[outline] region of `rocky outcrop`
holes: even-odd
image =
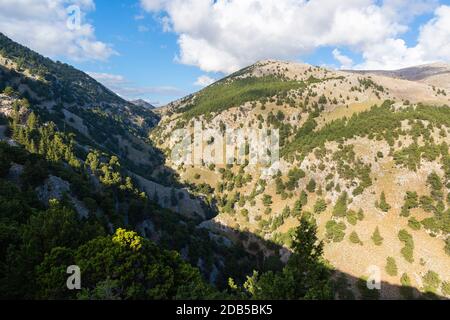
[[[70,194],[70,183],[56,176],[50,175],[45,181],[43,185],[39,186],[35,189],[38,199],[44,204],[48,205],[49,201],[53,199],[60,200],[66,195],[71,201],[75,209],[80,217],[88,217],[89,212],[83,203]]]

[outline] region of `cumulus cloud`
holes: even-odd
[[[201,75],[203,76],[198,77],[194,84],[194,85],[202,87],[206,87],[206,86],[210,85],[215,82],[215,79],[212,78],[206,75]]]
[[[374,65],[375,60],[370,53],[376,50],[380,52],[380,44],[401,49],[401,34],[408,31],[410,22],[418,15],[434,10],[437,6],[437,0],[349,0],[343,1],[325,0],[150,0],[140,0],[142,8],[148,12],[159,14],[164,24],[164,29],[178,34],[179,54],[177,59],[180,63],[197,66],[207,72],[220,72],[229,73],[258,60],[267,58],[296,59],[322,46],[345,47],[361,54],[369,63]],[[429,28],[444,28],[444,23],[435,21]],[[416,53],[407,51],[404,56],[412,61]]]
[[[109,44],[96,40],[94,26],[84,21],[84,13],[95,9],[94,0],[0,0],[0,31],[11,38],[39,52],[52,57],[64,56],[74,60],[105,60],[116,53]]]
[[[111,74],[107,73],[87,72],[90,76],[120,96],[126,99],[131,100],[145,97],[151,95],[173,96],[178,97],[185,95],[185,92],[175,87],[171,86],[140,86],[136,85],[121,75]]]
[[[450,6],[442,5],[435,10],[433,18],[421,27],[416,46],[408,47],[404,40],[400,39],[389,38],[366,49],[363,54],[365,62],[357,66],[358,69],[394,69],[439,61],[443,61],[450,62]]]
[[[349,57],[342,54],[338,49],[334,49],[332,52],[334,58],[341,64],[340,68],[343,69],[349,69],[351,68],[353,64],[353,60]]]

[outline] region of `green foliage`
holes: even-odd
[[[379,246],[383,244],[382,243],[384,239],[381,235],[379,230],[378,226],[377,226],[374,231],[371,238],[375,245]]]
[[[295,231],[292,245],[293,253],[284,269],[279,272],[274,272],[270,271],[260,275],[255,271],[252,276],[248,277],[241,290],[241,294],[249,296],[252,299],[276,299],[294,300],[303,299],[330,299],[333,297],[330,279],[330,271],[326,265],[322,262],[323,244],[316,236],[317,231],[317,227],[306,219],[301,219],[299,227]],[[236,290],[240,289],[231,281],[232,286]]]
[[[446,296],[450,296],[450,282],[448,282],[444,281],[443,283],[442,281],[441,290],[442,294]]]
[[[314,213],[319,214],[325,211],[327,207],[326,201],[322,198],[318,198],[314,206]]]
[[[410,278],[407,273],[403,273],[400,279],[401,285],[400,290],[400,294],[406,299],[412,299],[414,298],[413,294],[413,290],[411,286],[411,282]]]
[[[264,194],[266,195],[263,195],[262,202],[264,206],[269,207],[271,206],[273,202],[272,201],[272,196],[268,195]]]
[[[414,247],[414,243],[412,235],[408,233],[405,229],[403,229],[399,231],[398,236],[399,240],[403,242],[405,246],[401,249],[401,253],[405,260],[411,263],[414,261],[413,255]]]
[[[437,293],[437,291],[439,287],[441,281],[438,274],[435,272],[430,270],[424,275],[422,279],[423,281],[423,290],[427,293]]]
[[[347,207],[348,200],[348,196],[346,192],[343,192],[338,199],[333,209],[333,216],[338,217],[345,217],[347,213],[348,208]]]
[[[11,40],[0,32],[0,47],[4,57],[10,59],[16,63],[20,70],[28,70],[32,74],[38,77],[41,81],[35,81],[31,79],[22,79],[32,90],[48,100],[63,101],[69,103],[76,102],[80,104],[89,103],[126,103],[125,101],[109,90],[105,88],[92,78],[80,71],[64,63],[59,62],[55,62]]]
[[[450,112],[449,108],[444,108],[419,105],[415,107],[402,108],[401,110],[395,110],[391,108],[392,101],[386,101],[380,106],[373,106],[370,110],[355,114],[350,118],[339,119],[327,124],[319,130],[313,130],[314,126],[310,129],[301,131],[295,138],[282,149],[281,154],[286,157],[291,157],[296,154],[302,159],[317,147],[322,147],[326,141],[337,141],[343,139],[349,139],[355,137],[372,137],[385,138],[398,135],[401,129],[401,122],[404,120],[427,120],[433,125],[445,125],[450,128]],[[408,147],[393,154],[397,165],[404,165],[413,170],[419,165],[422,156],[430,155],[431,146],[429,144],[420,149],[416,143]],[[311,128],[311,122],[307,125]]]
[[[363,244],[355,230],[350,234],[349,238],[350,242],[354,244],[358,244],[363,245]]]
[[[408,220],[408,225],[411,229],[416,230],[420,230],[421,228],[421,224],[416,218],[412,217]]]
[[[316,183],[314,179],[311,179],[308,183],[306,187],[307,191],[311,193],[315,192],[316,188]]]
[[[386,264],[385,269],[388,275],[393,276],[397,276],[398,270],[395,259],[392,257],[387,257],[386,262]]]
[[[448,237],[447,238],[445,242],[445,245],[444,250],[446,254],[450,256],[450,236]]]
[[[427,179],[427,183],[431,188],[431,194],[432,198],[436,201],[442,201],[443,199],[443,194],[442,190],[443,186],[441,179],[437,174],[436,172],[432,172],[428,177]]]
[[[375,204],[376,207],[380,209],[384,212],[388,212],[391,207],[386,201],[386,199],[384,191],[381,194],[379,202],[377,201]]]
[[[300,179],[304,178],[306,175],[304,171],[299,168],[294,167],[294,168],[289,171],[288,174],[288,181],[286,182],[286,186],[287,190],[292,191],[296,188],[298,187],[298,183]]]
[[[305,87],[305,83],[301,82],[284,80],[273,76],[266,76],[262,77],[250,77],[230,79],[225,79],[210,86],[198,93],[193,103],[183,108],[183,116],[187,119],[198,116],[203,115],[209,116],[212,112],[221,112],[230,108],[239,106],[248,101],[255,101],[265,99],[282,94],[293,89],[299,89]]]
[[[345,231],[346,227],[344,223],[342,222],[337,222],[333,220],[331,220],[326,223],[326,238],[334,242],[340,242],[344,239],[345,235]]]
[[[356,225],[358,221],[358,213],[352,210],[349,210],[346,217],[348,222],[352,225]]]
[[[12,97],[15,93],[14,89],[10,86],[6,86],[3,91],[3,95],[4,94],[11,97],[11,95]]]
[[[75,254],[75,262],[83,271],[83,279],[84,295],[90,296],[96,291],[99,285],[103,285],[104,281],[109,280],[117,281],[117,287],[121,289],[117,293],[121,299],[170,299],[187,295],[191,287],[205,290],[201,296],[205,297],[213,290],[203,282],[198,271],[183,261],[178,253],[161,250],[155,245],[146,239],[138,237],[134,233],[119,229],[113,237],[103,237],[97,238],[80,247]]]
[[[417,192],[413,192],[407,191],[404,199],[405,201],[404,205],[402,206],[401,215],[406,217],[410,215],[410,209],[417,208],[419,205]]]
[[[372,181],[370,177],[370,166],[363,163],[361,159],[356,159],[356,155],[354,151],[354,145],[346,145],[344,146],[340,146],[340,150],[336,151],[333,156],[333,160],[337,162],[337,171],[342,178],[352,181],[359,180],[359,184],[352,192],[354,196],[360,195],[366,188],[372,185]]]

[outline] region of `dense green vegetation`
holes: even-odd
[[[188,119],[202,115],[209,116],[214,112],[221,112],[233,107],[239,106],[246,102],[264,100],[287,92],[288,90],[303,88],[307,85],[303,82],[293,81],[289,81],[273,76],[265,76],[263,77],[248,77],[225,80],[212,85],[199,92],[192,103],[182,109],[184,117]]]
[[[330,299],[337,293],[340,298],[355,298],[344,275],[331,281],[332,269],[323,259],[323,243],[318,240],[314,214],[323,214],[331,204],[332,218],[325,225],[325,241],[342,242],[348,225],[354,226],[364,219],[364,212],[349,209],[354,199],[372,185],[371,168],[345,140],[356,136],[389,143],[390,151],[376,152],[375,161],[393,157],[396,165],[414,171],[420,168],[422,160],[441,162],[443,173],[432,172],[427,179],[428,190],[424,195],[407,191],[400,215],[408,218],[408,226],[414,230],[425,229],[433,236],[445,237],[450,231],[450,159],[447,143],[437,144],[430,132],[435,128],[443,138],[450,123],[450,112],[448,107],[411,106],[405,102],[403,108],[395,109],[390,101],[350,117],[332,121],[319,129],[317,121],[326,103],[340,104],[336,98],[330,100],[323,94],[312,102],[308,100],[319,95],[312,90],[322,81],[311,76],[308,81],[291,81],[282,76],[242,77],[244,70],[202,90],[183,108],[180,126],[194,117],[211,115],[248,102],[264,110],[268,102],[284,107],[290,106],[307,113],[294,118],[281,110],[269,111],[266,118],[259,114],[259,127],[264,123],[279,130],[284,157],[291,162],[305,158],[312,150],[321,163],[308,165],[307,170],[316,173],[326,170],[325,161],[334,161],[332,169],[344,183],[336,181],[334,172],[327,176],[325,185],[315,174],[313,178],[295,165],[284,177],[280,170],[274,178],[277,197],[266,193],[266,180],[257,180],[249,196],[244,191],[254,179],[246,170],[247,163],[238,167],[230,165],[220,169],[211,164],[203,166],[221,174],[221,181],[214,187],[200,181],[206,176],[197,172],[194,176],[195,183],[186,186],[192,198],[198,196],[214,215],[217,208],[236,222],[230,230],[240,240],[235,242],[199,226],[200,218],[188,218],[159,207],[157,193],[151,198],[141,190],[129,174],[136,173],[171,186],[170,196],[163,200],[177,207],[180,197],[176,175],[163,168],[163,155],[146,145],[148,130],[152,125],[153,115],[140,109],[130,110],[127,103],[78,70],[59,62],[55,63],[13,42],[0,34],[0,54],[17,64],[16,70],[0,67],[0,91],[14,100],[12,119],[1,118],[0,123],[9,125],[6,133],[22,146],[17,148],[0,142],[0,298],[65,299]],[[51,175],[58,177],[71,186],[59,199],[43,199],[39,190]],[[83,291],[66,291],[66,266],[78,264],[83,271]],[[414,243],[412,235],[402,229],[397,236],[404,244],[401,254],[411,264],[414,260]],[[370,79],[364,78],[351,91],[373,90],[378,97],[386,90]],[[435,294],[441,284],[437,273],[430,271],[424,277],[424,290]],[[129,159],[130,149],[118,142],[125,139],[151,164],[139,165]],[[364,279],[358,279],[357,286],[362,298],[379,298],[378,290],[368,290]],[[89,134],[82,134],[68,124],[78,121],[64,114],[68,111],[81,118]],[[400,292],[406,297],[412,297],[409,275],[402,273]],[[237,223],[237,218],[257,221],[255,234],[250,234]],[[390,276],[397,276],[399,271],[394,257],[387,257],[385,269]],[[281,234],[282,227],[289,218],[300,219],[300,226]],[[391,207],[382,191],[375,206],[388,213]],[[410,212],[417,208],[433,214],[419,222]],[[281,244],[294,252],[286,264],[281,263]],[[380,247],[384,240],[377,226],[370,239]],[[295,203],[279,211],[276,201],[297,198]],[[345,239],[356,245],[364,245],[355,230]],[[50,111],[36,106],[49,98],[57,104]],[[255,217],[251,211],[258,200],[264,207],[264,213]],[[337,151],[331,152],[324,147],[327,141],[337,141]],[[333,207],[325,191],[339,194],[337,201]],[[305,210],[309,197],[316,200],[310,212]],[[446,236],[444,249],[450,256],[450,237]],[[403,137],[412,137],[412,143],[403,147]],[[30,71],[37,79],[23,77],[24,70]],[[450,292],[448,283],[443,281],[441,292]],[[306,120],[302,127],[295,125],[301,120]],[[224,131],[225,125],[222,121],[219,128]]]
[[[316,238],[316,228],[310,221],[302,220],[293,240],[294,254],[282,272],[261,270],[249,278],[241,291],[232,286],[228,288],[218,280],[215,288],[207,283],[202,276],[214,265],[214,259],[221,256],[225,264],[220,274],[240,281],[253,268],[258,268],[239,248],[222,247],[210,240],[207,231],[196,228],[196,224],[166,210],[161,210],[149,201],[146,196],[133,186],[133,181],[123,174],[117,157],[107,157],[95,150],[89,153],[84,161],[75,161],[66,136],[53,128],[50,135],[32,114],[25,125],[16,124],[12,130],[14,135],[22,132],[22,143],[26,149],[0,144],[1,173],[0,182],[0,240],[2,247],[0,258],[0,285],[2,298],[35,299],[144,299],[247,298],[296,299],[300,298],[311,299],[331,297],[330,270],[322,261],[322,245]],[[34,187],[42,184],[49,174],[60,175],[78,187],[72,193],[82,199],[90,213],[87,217],[81,217],[68,194],[60,200],[50,200],[47,206],[38,200]],[[157,245],[134,232],[119,228],[123,226],[130,228],[136,227],[144,219],[150,219],[161,235]],[[70,291],[65,287],[67,276],[66,267],[75,264],[83,270],[83,291]],[[25,165],[19,186],[5,179],[13,163]],[[56,139],[46,139],[41,153],[32,148],[33,143],[41,141],[43,136],[60,137]],[[101,191],[91,186],[91,176],[97,177],[102,185]],[[181,250],[186,247],[190,249],[185,259],[172,249]],[[250,278],[258,282],[258,292],[249,288]],[[198,263],[199,259],[203,260],[203,270],[191,266]],[[50,152],[53,148],[67,150],[64,154]],[[271,285],[273,279],[277,279],[278,288]],[[152,231],[146,230],[146,235],[152,238]],[[115,231],[111,234],[111,222]]]
[[[37,76],[40,80],[27,79],[22,79],[32,90],[48,100],[53,99],[58,101],[72,103],[76,101],[78,103],[126,103],[125,101],[90,77],[69,65],[59,62],[55,62],[27,48],[16,43],[0,33],[0,55],[11,60],[16,64],[19,71],[29,70],[32,74]],[[12,73],[4,74],[6,77],[15,75]],[[0,88],[0,92],[4,88]]]
[[[367,137],[379,140],[383,139],[393,143],[394,137],[398,137],[401,131],[401,121],[406,120],[413,122],[420,120],[425,120],[430,121],[431,125],[438,126],[445,125],[450,128],[450,109],[445,107],[436,107],[419,105],[415,107],[409,107],[398,110],[393,110],[391,101],[386,101],[380,106],[373,106],[370,110],[355,114],[348,118],[344,118],[332,121],[319,130],[315,131],[311,130],[300,130],[301,134],[297,134],[293,140],[282,151],[282,155],[289,158],[296,154],[302,159],[315,148],[323,146],[326,141],[337,141],[341,139],[349,139],[353,137]],[[426,134],[426,127],[414,126],[411,131],[414,137],[422,134]],[[424,148],[423,153],[429,153],[431,150]],[[307,123],[303,127],[312,125]]]
[[[229,284],[237,293],[241,297],[249,297],[253,299],[285,299],[289,300],[308,299],[331,299],[333,296],[332,285],[330,281],[330,271],[328,267],[322,259],[323,249],[323,243],[317,239],[317,227],[309,221],[303,218],[295,232],[292,245],[293,253],[288,262],[281,272],[268,272],[261,275],[257,272],[247,279],[243,286],[237,286],[232,279]]]

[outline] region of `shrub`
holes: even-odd
[[[394,258],[392,257],[387,257],[386,261],[386,265],[385,269],[388,274],[388,275],[392,276],[396,276],[398,272],[397,266]]]
[[[272,200],[272,196],[268,195],[263,195],[262,201],[264,206],[268,207],[273,204]]]
[[[361,221],[364,219],[364,211],[360,208],[357,214],[358,220]]]
[[[441,289],[442,294],[446,296],[450,296],[450,282],[445,282],[445,280],[442,284]]]
[[[327,205],[324,199],[322,198],[318,198],[314,206],[314,213],[319,214],[325,211],[327,207]]]
[[[350,235],[349,239],[351,243],[358,244],[362,245],[363,244],[358,235],[354,230]]]
[[[15,93],[14,89],[10,86],[8,86],[3,90],[3,94],[7,95],[8,96],[13,96]]]
[[[386,201],[386,199],[384,191],[381,194],[379,202],[377,201],[375,204],[375,206],[384,212],[388,212],[391,207]]]
[[[410,209],[419,207],[418,196],[416,192],[413,192],[407,191],[404,199],[405,201],[403,206],[402,207],[401,212],[401,216],[405,216],[405,217],[409,216],[410,212]]]
[[[403,273],[400,279],[401,285],[400,289],[400,293],[404,298],[408,299],[412,299],[413,297],[413,289],[411,286],[411,282],[410,278],[407,273]]]
[[[403,242],[406,245],[401,249],[401,253],[405,259],[407,261],[411,263],[414,261],[413,255],[414,245],[413,239],[412,235],[407,232],[407,231],[403,229],[399,231],[398,236],[399,240]]]
[[[349,210],[347,214],[347,221],[352,225],[356,225],[358,220],[358,215],[355,211],[351,210]]]
[[[430,270],[424,275],[422,279],[423,281],[423,290],[428,293],[436,293],[437,289],[438,289],[440,284],[440,280],[439,275],[435,272]]]
[[[347,208],[348,196],[346,192],[345,193],[344,191],[338,199],[333,209],[333,216],[338,217],[345,217],[347,213]]]
[[[411,217],[408,221],[408,225],[411,229],[416,230],[420,230],[421,228],[421,224],[418,220],[413,217]]]
[[[406,246],[402,248],[401,251],[402,256],[406,259],[405,260],[411,263],[414,261],[413,254],[413,249],[409,247]]]
[[[311,179],[308,184],[307,183],[306,189],[311,193],[315,192],[316,187],[316,183],[314,179]]]
[[[334,242],[340,242],[344,239],[345,235],[345,231],[346,227],[344,223],[340,222],[339,223],[333,220],[331,220],[327,222],[326,227],[326,238]]]
[[[377,226],[371,238],[375,245],[379,246],[383,244],[382,243],[384,239],[381,235]]]

